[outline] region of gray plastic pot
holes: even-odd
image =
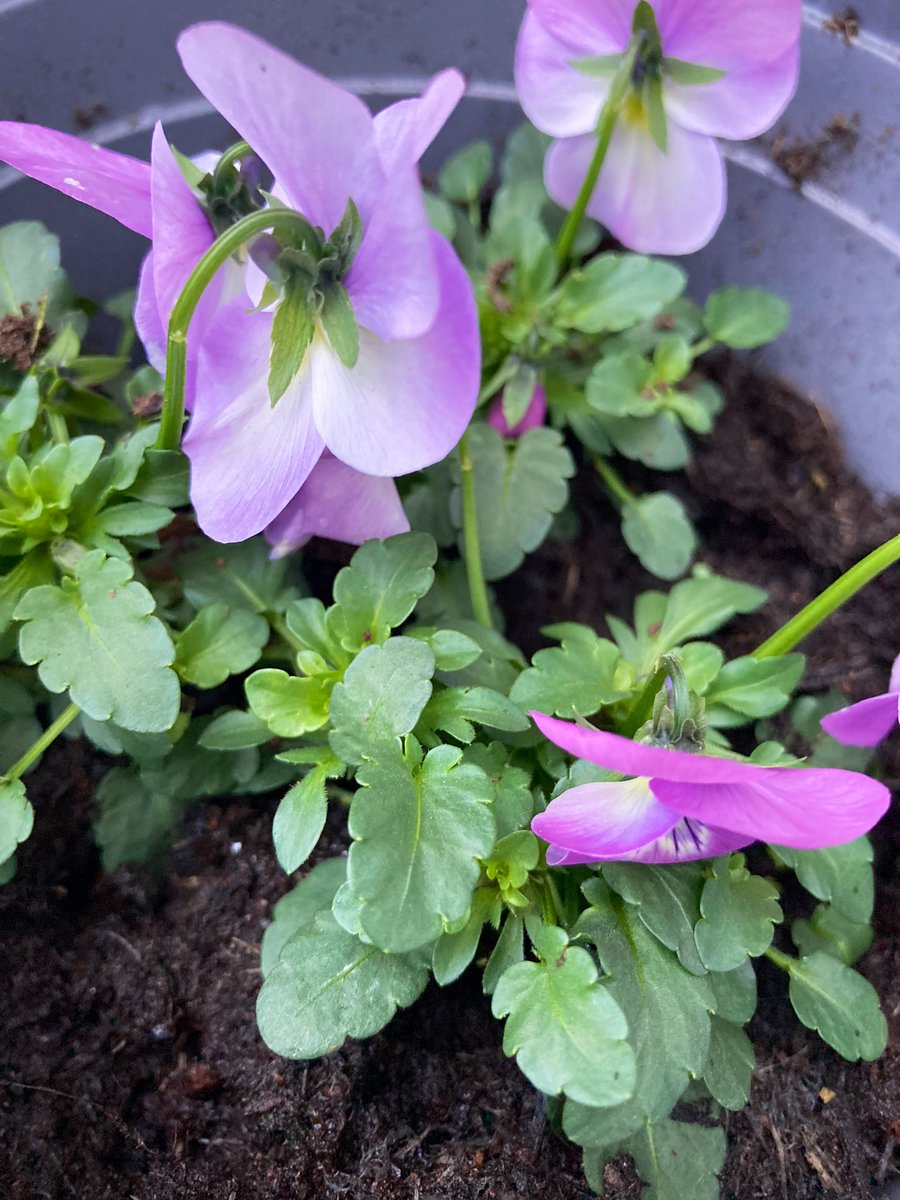
[[[729,146],[731,199],[728,218],[712,245],[686,263],[697,296],[725,283],[766,286],[784,295],[795,308],[791,329],[759,359],[827,407],[842,428],[850,461],[882,495],[900,490],[900,0],[855,0],[861,31],[848,47],[840,35],[823,29],[828,11],[804,4],[803,70],[799,93],[777,130],[791,143],[817,138],[836,113],[858,124],[858,136],[828,149],[821,172],[798,188],[781,172],[763,144]],[[163,119],[170,139],[189,152],[226,144],[227,132],[182,73],[173,46],[177,32],[191,22],[214,18],[234,21],[270,39],[312,66],[361,92],[377,105],[418,90],[431,73],[450,64],[462,68],[471,80],[469,96],[430,153],[431,164],[476,135],[499,141],[518,118],[511,81],[514,39],[524,6],[519,0],[327,0],[0,0],[0,43],[7,49],[0,84],[0,115],[78,132],[118,149],[146,157],[153,122]],[[96,297],[108,295],[132,284],[144,243],[107,219],[4,170],[0,175],[0,221],[39,218],[62,235],[67,266],[77,287]]]

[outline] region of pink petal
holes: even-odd
[[[683,862],[716,857],[742,849],[754,839],[725,830],[717,829],[697,821],[681,819],[668,832],[657,839],[631,852],[617,856],[611,861],[626,861],[659,864]],[[575,865],[583,863],[609,861],[611,859],[594,859],[581,856],[575,853],[558,852],[554,851],[547,854],[547,860],[549,865]]]
[[[802,18],[802,0],[654,0],[653,6],[656,11],[665,54],[693,63],[729,69],[752,63],[766,62],[778,57],[799,41]]]
[[[444,458],[457,443],[473,414],[480,381],[480,346],[476,305],[470,279],[449,244],[434,232],[430,236],[441,283],[440,307],[433,325],[424,336],[410,340],[385,342],[361,328],[359,360],[354,368],[346,369],[329,347],[314,342],[311,357],[316,428],[335,457],[367,474],[396,476],[419,470]]]
[[[573,60],[589,56],[551,34],[532,12],[528,12],[523,22],[516,45],[515,78],[519,101],[527,117],[537,128],[555,137],[568,137],[594,131],[612,79],[591,76],[572,66]]]
[[[324,444],[313,426],[309,370],[303,368],[273,409],[270,403],[267,384],[272,316],[268,313],[247,314],[241,301],[221,311],[200,349],[197,377],[197,397],[183,446],[191,462],[191,498],[201,527],[212,539],[223,542],[242,541],[267,527],[295,496],[321,454]]]
[[[654,799],[647,779],[639,778],[624,782],[591,783],[573,787],[551,801],[547,809],[534,817],[531,827],[533,832],[555,848],[585,856],[583,862],[617,857],[654,841],[678,824],[679,816]]]
[[[440,282],[432,246],[430,226],[425,208],[417,169],[413,163],[405,162],[395,166],[374,210],[346,282],[359,323],[385,341],[416,338],[426,333],[434,322],[440,300]]]
[[[409,530],[409,524],[393,479],[364,475],[327,454],[321,457],[300,490],[283,511],[265,530],[265,536],[273,547],[272,558],[280,558],[304,545],[313,535],[357,545],[373,538],[383,539]]]
[[[149,165],[139,160],[101,148],[74,136],[32,124],[4,121],[0,123],[0,159],[31,177],[112,217],[128,228],[148,238],[152,235]]]
[[[769,129],[783,112],[796,90],[799,68],[799,45],[792,45],[782,55],[770,61],[734,70],[713,84],[699,86],[679,85],[670,81],[665,84],[665,107],[670,119],[685,128],[698,133],[739,140],[755,137]]]
[[[374,129],[376,142],[383,169],[387,178],[400,163],[417,163],[443,127],[465,92],[466,83],[461,73],[454,69],[448,69],[434,76],[420,97],[400,101],[389,106],[374,117]]]
[[[366,225],[372,209],[373,199],[384,179],[376,148],[371,115],[359,99],[248,32],[222,22],[211,22],[190,26],[177,41],[185,70],[201,92],[262,158],[286,192],[292,205],[329,234],[341,219],[349,197],[353,197]]]
[[[502,396],[497,398],[492,402],[486,421],[506,438],[518,438],[530,429],[537,428],[543,425],[546,417],[547,405],[546,394],[541,386],[537,385],[525,414],[515,426],[511,427],[507,424],[503,411]]]
[[[868,747],[874,746],[886,737],[898,725],[898,693],[892,692],[869,698],[826,715],[820,722],[822,728],[838,741],[848,745]]]
[[[570,44],[580,57],[611,54],[623,51],[630,38],[636,0],[529,0],[529,17],[539,21],[549,33]]]
[[[747,764],[756,775],[741,782],[677,782],[670,779],[652,779],[650,785],[654,795],[665,805],[686,816],[754,838],[799,849],[813,849],[849,842],[868,832],[884,814],[890,803],[890,793],[883,785],[863,774],[831,769],[765,768]]]
[[[726,187],[724,164],[714,139],[684,130],[670,121],[668,154],[659,150],[643,123],[620,120],[615,129],[604,166],[588,211],[630,249],[644,253],[674,255],[692,253],[710,242],[725,213]],[[545,179],[550,196],[565,208],[573,206],[597,144],[593,134],[554,142],[545,162]]]

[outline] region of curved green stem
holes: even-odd
[[[812,632],[829,616],[860,590],[864,586],[900,559],[900,533],[889,540],[852,567],[756,649],[752,654],[756,658],[772,657],[788,653]]]
[[[79,714],[81,709],[73,703],[68,705],[56,719],[9,769],[2,777],[6,781],[18,780]]]
[[[628,487],[620,475],[604,457],[595,454],[594,461],[595,467],[607,489],[616,500],[620,502],[623,506],[632,504],[636,501],[637,497]]]
[[[777,966],[786,972],[790,973],[792,966],[796,961],[789,956],[784,954],[771,946],[764,951],[764,955]]]
[[[226,172],[232,167],[238,164],[240,160],[253,154],[252,147],[245,141],[238,141],[226,149],[219,159],[213,171],[213,182],[214,186],[221,183]]]
[[[594,154],[574,205],[568,214],[558,237],[556,248],[557,259],[562,265],[568,261],[574,241],[596,187],[609,146],[618,113],[618,104],[612,104],[609,99],[601,112],[597,129],[597,143]]]
[[[188,329],[198,303],[220,267],[249,240],[262,232],[294,227],[305,233],[309,228],[308,222],[296,211],[284,208],[264,210],[252,213],[238,221],[219,237],[196,264],[173,307],[168,327],[164,407],[156,447],[163,450],[179,449],[184,418],[184,391],[186,371]]]
[[[469,450],[467,434],[463,434],[459,444],[461,482],[464,558],[473,614],[478,622],[489,629],[493,627],[481,555],[477,516],[477,504],[475,491],[474,466]]]

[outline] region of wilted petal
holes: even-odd
[[[265,530],[265,536],[273,547],[273,557],[280,558],[304,545],[313,535],[357,545],[373,538],[383,539],[409,530],[410,526],[393,480],[389,478],[364,475],[327,454],[321,457],[298,493],[283,511]]]
[[[358,322],[384,340],[418,338],[434,324],[440,298],[440,283],[417,169],[412,162],[395,166],[368,224],[360,247],[346,280]]]
[[[389,177],[394,169],[402,163],[417,163],[439,133],[464,94],[466,84],[461,72],[451,68],[440,72],[432,78],[421,96],[396,102],[374,116],[374,129],[378,151],[385,174]]]
[[[656,840],[678,823],[680,817],[655,799],[644,777],[623,782],[590,783],[571,788],[552,800],[547,809],[534,817],[531,827],[534,833],[555,848],[583,856],[582,861],[616,858]]]
[[[323,451],[323,442],[313,426],[309,370],[302,369],[273,409],[270,403],[267,383],[270,353],[271,313],[248,314],[240,302],[221,311],[201,347],[198,366],[197,399],[183,446],[191,462],[191,497],[200,526],[212,539],[223,542],[242,541],[267,527],[295,496]]]
[[[755,137],[769,129],[783,112],[796,90],[799,68],[799,46],[795,44],[774,60],[733,70],[720,80],[710,85],[690,86],[667,82],[665,88],[665,105],[668,116],[683,127],[698,133],[739,140]]]
[[[666,55],[694,63],[724,69],[754,62],[765,62],[776,58],[799,40],[802,18],[802,0],[753,0],[749,2],[734,0],[653,0]]]
[[[149,165],[137,159],[107,150],[76,137],[37,125],[5,121],[0,124],[0,159],[29,176],[112,217],[128,228],[148,238],[152,236]]]
[[[611,54],[624,50],[630,38],[636,0],[529,0],[529,15],[537,20],[549,32],[558,38],[567,42],[583,56]]]
[[[555,137],[568,137],[594,131],[611,83],[611,77],[603,78],[589,75],[571,65],[573,61],[589,54],[554,36],[530,11],[523,21],[516,46],[515,77],[519,101],[527,117],[537,128]],[[592,50],[592,54],[607,53],[602,50]]]
[[[439,309],[432,328],[421,338],[386,342],[362,328],[358,363],[350,370],[321,342],[313,346],[311,358],[316,427],[335,457],[367,474],[396,476],[416,471],[445,457],[457,443],[473,413],[480,382],[480,347],[477,314],[470,279],[449,244],[437,234],[430,234],[441,285]]]
[[[632,250],[653,254],[689,254],[709,243],[725,213],[726,185],[724,164],[714,139],[682,129],[669,121],[668,153],[662,153],[641,121],[620,120],[616,126],[599,182],[587,211]],[[583,182],[597,143],[593,134],[554,142],[545,163],[546,184],[551,197],[565,208],[571,208]]]
[[[248,32],[225,23],[211,22],[189,27],[177,41],[185,70],[201,92],[262,158],[287,193],[293,206],[328,233],[338,224],[352,195],[366,224],[383,179],[370,112],[359,99]]]
[[[758,839],[799,849],[814,849],[849,842],[868,832],[884,814],[890,804],[890,793],[883,785],[865,775],[843,770],[821,769],[767,768],[746,764],[756,774],[742,782],[702,783],[653,778],[650,789],[661,803],[685,816]]]
[[[898,725],[898,709],[900,698],[895,691],[878,696],[869,698],[831,713],[822,718],[820,724],[828,734],[844,744],[866,747],[874,746],[886,737]]]

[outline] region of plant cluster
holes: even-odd
[[[160,856],[187,805],[209,796],[279,792],[273,843],[282,870],[303,873],[277,905],[263,941],[258,1019],[265,1042],[285,1058],[311,1059],[378,1030],[425,989],[479,969],[510,1054],[546,1100],[553,1123],[584,1150],[587,1178],[599,1189],[607,1157],[627,1151],[656,1198],[714,1196],[725,1143],[715,1115],[746,1103],[755,1056],[744,1028],[756,1008],[755,958],[784,969],[796,1016],[849,1060],[879,1056],[887,1030],[874,990],[852,965],[871,943],[872,851],[866,835],[890,802],[886,788],[866,773],[871,746],[897,722],[898,669],[885,695],[842,710],[840,698],[797,697],[805,665],[796,645],[850,595],[900,556],[900,537],[873,552],[750,655],[729,660],[711,638],[728,622],[766,604],[763,590],[693,567],[698,538],[681,503],[666,490],[637,495],[618,474],[617,457],[669,472],[686,466],[692,436],[709,433],[724,400],[697,363],[713,346],[748,349],[776,337],[789,319],[785,304],[766,293],[727,288],[695,305],[683,269],[648,252],[683,253],[710,237],[725,208],[717,135],[750,137],[777,118],[796,82],[799,3],[531,3],[518,45],[517,76],[530,125],[513,134],[498,164],[484,141],[458,152],[424,193],[416,164],[463,94],[454,70],[373,118],[359,100],[245,32],[219,23],[191,28],[178,43],[188,73],[244,139],[221,154],[187,160],[157,128],[149,165],[47,130],[0,122],[0,157],[152,239],[135,296],[107,305],[122,327],[114,355],[82,350],[91,305],[71,294],[54,237],[34,222],[0,230],[0,713],[0,877],[8,882],[34,822],[26,775],[59,734],[84,737],[112,761],[98,789],[95,831],[106,868]],[[606,635],[580,624],[554,623],[530,663],[506,637],[490,583],[510,575],[548,536],[573,537],[578,524],[568,491],[577,463],[598,472],[621,516],[623,538],[645,567],[674,586],[637,595],[631,623],[609,615]],[[326,600],[309,592],[297,551],[314,534],[359,546]],[[790,873],[810,895],[809,914],[785,926],[781,890]],[[324,860],[316,851],[327,823],[349,849]],[[608,248],[593,217],[639,252]],[[136,328],[149,363],[132,368]]]

